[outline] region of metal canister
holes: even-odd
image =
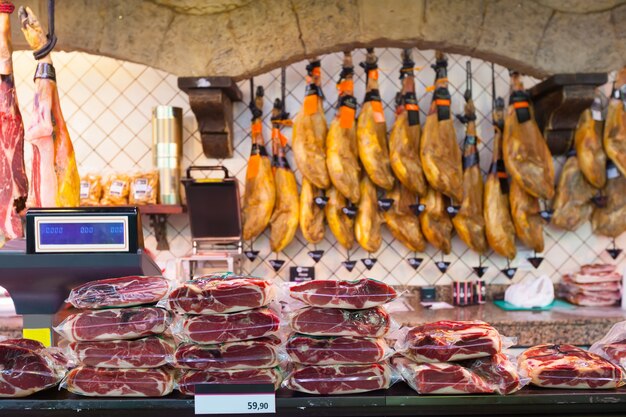
[[[182,109],[178,107],[166,106],[156,106],[153,110],[152,119],[153,143],[152,150],[154,167],[159,171],[159,200],[161,204],[180,204],[180,196],[182,149]]]

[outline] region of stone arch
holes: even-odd
[[[535,77],[542,77],[556,73],[601,72],[613,70],[626,64],[626,0],[438,0],[211,0],[60,0],[57,5],[57,20],[58,49],[79,50],[145,64],[182,76],[225,75],[240,79],[265,72],[276,67],[320,54],[367,46],[435,48],[485,59],[520,70]],[[14,13],[14,42],[17,49],[26,48]],[[45,0],[26,0],[41,17],[45,19]]]

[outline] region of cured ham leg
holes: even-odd
[[[607,197],[607,202],[605,207],[595,207],[591,219],[592,228],[593,232],[599,234],[610,237],[617,237],[626,230],[626,178],[616,167],[611,160],[607,162],[607,184],[603,191]]]
[[[354,233],[354,220],[344,213],[343,210],[348,204],[347,200],[335,187],[331,187],[327,192],[328,202],[324,209],[328,224],[331,231],[341,245],[348,250],[352,248],[355,240]]]
[[[507,171],[511,174],[512,180],[518,183],[524,191],[535,197],[547,200],[552,199],[554,195],[554,168],[550,151],[534,119],[534,113],[529,100],[529,95],[524,89],[519,73],[513,72],[511,76],[511,89],[510,104],[507,112],[503,140],[503,155]]]
[[[358,242],[365,250],[371,253],[375,252],[380,248],[382,241],[381,229],[382,217],[378,210],[377,195],[376,188],[368,176],[364,176],[361,180],[360,187],[361,199],[355,221],[355,235]]]
[[[38,60],[35,76],[35,95],[33,103],[32,122],[25,134],[25,139],[33,145],[33,160],[31,180],[31,187],[29,191],[28,205],[34,207],[73,207],[79,205],[80,179],[78,172],[74,151],[67,127],[62,114],[56,82],[56,76],[51,57],[48,55]],[[40,49],[46,44],[47,40],[40,23],[30,8],[20,7],[19,14],[23,33],[30,47],[35,51]]]
[[[393,236],[409,249],[414,252],[423,252],[426,247],[426,242],[421,231],[419,220],[415,213],[410,206],[416,203],[416,194],[409,190],[401,184],[396,183],[393,190],[386,193],[386,197],[394,201],[392,207],[383,213],[383,217],[388,228]]]
[[[560,228],[572,231],[577,229],[584,223],[588,221],[593,209],[592,199],[597,190],[590,184],[586,180],[581,168],[580,159],[575,154],[568,157],[562,170],[558,181],[556,196],[553,203],[554,214],[551,220],[552,224]]]
[[[425,197],[419,201],[424,204],[425,208],[419,217],[422,231],[427,241],[445,254],[449,254],[451,250],[451,235],[453,226],[449,215],[446,210],[446,196],[430,187]]]
[[[24,128],[18,105],[13,74],[12,59],[12,50],[9,13],[13,8],[12,3],[0,0],[0,157],[0,235],[4,235],[9,240],[23,235],[22,225],[19,213],[25,206],[28,190],[28,184],[24,162]]]
[[[585,179],[595,188],[603,188],[606,184],[606,154],[603,147],[602,138],[602,132],[603,122],[594,120],[591,109],[587,109],[581,114],[575,135],[575,149],[577,156],[579,166]]]
[[[605,126],[603,143],[608,157],[612,160],[623,175],[626,176],[626,66],[617,74],[615,82],[614,89],[608,108]]]
[[[544,248],[543,229],[543,221],[539,214],[540,208],[538,199],[527,193],[517,182],[513,181],[511,184],[509,197],[513,222],[517,236],[522,242],[526,246],[537,252],[542,252]]]
[[[315,203],[315,198],[319,196],[320,192],[313,184],[303,177],[300,198],[300,229],[305,239],[309,242],[314,244],[320,242],[323,238],[325,233],[324,218],[324,211]]]

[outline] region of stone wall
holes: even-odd
[[[118,0],[57,0],[57,24],[58,49],[84,51],[144,64],[165,70],[179,76],[226,75],[241,79],[316,55],[364,46],[410,46],[425,49],[435,48],[480,58],[520,70],[538,78],[556,73],[601,72],[617,69],[626,63],[626,0],[298,0]],[[18,3],[28,4],[46,20],[45,0],[26,0]],[[17,12],[13,15],[15,47],[19,49],[26,47],[18,28]]]

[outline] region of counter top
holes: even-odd
[[[393,306],[391,315],[399,324],[414,326],[419,324],[441,320],[481,320],[492,324],[501,334],[518,338],[518,344],[522,346],[529,346],[541,343],[567,343],[579,345],[589,345],[606,334],[613,324],[626,320],[626,311],[618,307],[582,307],[574,306],[570,309],[557,307],[548,311],[504,311],[491,302],[481,305],[435,310],[427,309],[421,306],[417,297],[408,296],[403,299],[413,311],[400,311],[396,309],[397,304]]]

